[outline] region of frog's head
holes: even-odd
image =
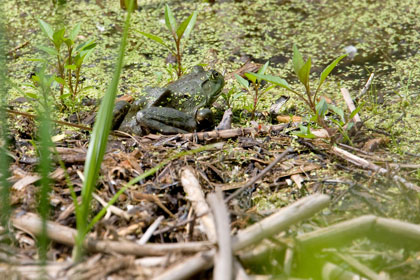
[[[205,97],[206,103],[203,107],[207,107],[211,106],[218,97],[219,96],[224,85],[224,77],[218,72],[214,70],[210,70],[205,73],[206,77],[201,85],[201,92],[204,97]]]

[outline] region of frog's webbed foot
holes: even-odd
[[[137,113],[136,118],[137,121],[140,126],[150,130],[159,132],[163,134],[167,134],[186,133],[194,131],[196,128],[196,123],[193,117],[176,109],[164,107],[152,107],[141,110]]]

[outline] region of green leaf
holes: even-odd
[[[81,24],[79,23],[77,24],[73,27],[73,28],[70,33],[69,38],[70,39],[73,41],[75,41],[76,38],[80,30],[81,26]]]
[[[185,20],[181,23],[176,32],[177,35],[180,40],[183,37],[183,35],[186,40],[189,36],[195,24],[197,16],[197,12],[195,11]]]
[[[58,83],[62,85],[66,88],[70,88],[69,87],[67,83],[63,78],[59,77],[55,77],[54,80]]]
[[[299,137],[304,138],[308,138],[312,139],[317,137],[315,135],[311,133],[310,128],[311,127],[307,126],[300,125],[300,131],[298,132],[293,132],[293,134]]]
[[[168,47],[165,43],[163,39],[155,35],[151,34],[136,30],[138,32],[144,36],[164,46],[168,48]]]
[[[74,45],[74,41],[68,38],[64,38],[64,42],[68,48],[69,47],[70,47]]]
[[[44,46],[37,46],[38,49],[43,51],[51,55],[55,56],[59,55],[59,54],[56,49]]]
[[[256,83],[257,77],[253,74],[256,74],[252,72],[248,72],[244,74],[245,77],[253,83]]]
[[[73,64],[69,65],[65,65],[64,67],[65,69],[76,70],[77,68],[77,66]]]
[[[29,92],[25,92],[25,95],[30,98],[34,99],[38,99],[38,95],[34,93]]]
[[[88,226],[88,217],[90,217],[92,195],[96,187],[101,165],[105,152],[111,127],[112,117],[112,113],[116,96],[118,91],[118,85],[123,66],[123,60],[128,37],[131,13],[129,8],[126,18],[122,37],[118,53],[118,57],[114,67],[115,69],[112,78],[105,94],[101,102],[91,136],[86,157],[84,172],[84,178],[82,190],[82,201],[78,210],[76,208],[76,220],[78,232],[75,241],[74,261],[79,261],[82,257],[83,251],[82,247],[89,229]]]
[[[347,56],[347,54],[343,54],[345,55],[342,55],[336,59],[329,65],[324,69],[320,76],[320,79],[318,85],[317,92],[327,77],[336,66],[343,58]]]
[[[306,88],[309,88],[309,77],[311,65],[311,58],[309,58],[306,63],[302,66],[300,70],[299,69],[298,77],[302,84],[304,84]]]
[[[293,46],[293,60],[292,58],[293,63],[293,67],[296,74],[299,78],[299,73],[302,68],[303,67],[305,63],[301,54],[295,44]]]
[[[316,111],[318,116],[322,118],[323,117],[324,117],[328,109],[328,105],[325,99],[324,98],[320,98],[322,99],[316,104]]]
[[[345,121],[344,112],[342,109],[331,104],[330,105],[329,103],[328,108],[332,111],[337,115],[340,117],[342,123],[346,122]]]
[[[165,8],[165,21],[166,25],[172,34],[176,35],[175,29],[176,31],[176,21],[172,12],[169,6],[166,3]]]
[[[63,29],[58,30],[53,33],[53,41],[54,45],[58,51],[60,49],[62,42],[63,44],[64,38],[65,28],[61,28]]]
[[[237,74],[235,74],[235,77],[239,84],[245,88],[247,89],[249,88],[249,84],[248,81],[243,78]]]
[[[96,45],[96,43],[94,39],[90,39],[92,40],[89,40],[85,42],[80,44],[76,47],[76,51],[80,51],[79,52],[83,50],[90,49],[94,48]]]
[[[267,70],[269,63],[269,61],[267,61],[258,71],[257,73],[260,74],[264,75],[266,70]]]
[[[359,112],[364,104],[363,102],[362,104],[361,104],[353,111],[351,113],[349,117],[350,120]]]
[[[53,40],[53,36],[54,32],[52,28],[49,24],[44,21],[40,19],[38,19],[38,22],[42,31],[45,33],[50,40]]]
[[[254,76],[258,78],[266,81],[276,85],[284,88],[288,90],[293,91],[285,80],[275,76],[270,75],[266,75],[255,73],[253,73]]]
[[[86,59],[93,53],[94,49],[87,49],[89,50],[84,50],[78,54],[75,58],[75,62],[76,67],[81,67],[81,66]]]

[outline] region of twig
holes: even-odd
[[[374,77],[374,73],[371,73],[371,74],[368,80],[365,85],[360,91],[358,95],[356,96],[355,100],[358,100],[366,93],[372,82]]]
[[[289,153],[293,151],[293,149],[289,147],[283,152],[278,156],[275,159],[272,163],[271,163],[256,176],[250,180],[234,192],[228,197],[225,200],[226,203],[237,196],[243,191],[247,188],[251,186],[260,179],[278,163]]]
[[[146,244],[157,228],[160,224],[164,218],[164,216],[159,216],[149,227],[143,235],[140,240],[137,241],[137,244],[141,245]]]
[[[28,41],[26,41],[21,44],[17,46],[9,51],[8,51],[7,55],[11,55],[12,54],[18,50],[25,47],[25,46],[29,45],[30,42]]]
[[[367,280],[367,279],[360,277],[361,276],[350,271],[344,269],[337,265],[330,262],[326,262],[323,266],[322,271],[322,279],[339,279],[337,280],[354,279]]]
[[[159,244],[151,244],[139,245],[133,242],[125,241],[118,241],[96,240],[89,238],[84,243],[84,247],[93,252],[128,254],[139,256],[158,256],[167,254],[171,252],[195,252],[207,250],[213,247],[212,242],[195,242],[181,243]],[[48,221],[47,224],[47,229],[48,237],[53,241],[70,246],[74,245],[77,232],[76,230],[59,224],[54,222]],[[11,220],[14,227],[33,235],[37,235],[41,233],[41,219],[36,214],[30,213],[26,213],[22,215],[14,215]]]
[[[181,134],[181,139],[193,141],[191,140],[197,139],[201,141],[206,140],[226,139],[241,136],[260,133],[263,134],[268,134],[271,132],[276,132],[284,130],[289,124],[278,124],[280,125],[266,126],[262,125],[253,127],[239,128],[223,130],[216,130],[204,132]]]
[[[235,275],[235,280],[250,280],[250,278],[247,274],[245,270],[242,266],[240,262],[238,260],[234,259],[234,263]]]
[[[314,248],[327,247],[344,246],[346,243],[358,238],[365,237],[368,235],[373,239],[380,239],[387,236],[387,244],[393,244],[400,245],[401,242],[405,242],[407,248],[413,249],[414,244],[419,244],[420,240],[420,226],[418,225],[387,218],[380,218],[373,215],[366,215],[354,219],[338,223],[334,225],[304,234],[299,235],[296,239],[299,244],[301,249],[306,251]]]
[[[304,198],[282,209],[278,212],[247,228],[241,231],[232,239],[234,251],[240,250],[265,238],[287,229],[291,225],[308,218],[318,211],[327,206],[329,202],[329,197],[325,195],[315,194]],[[212,250],[205,253],[199,253],[185,261],[174,266],[165,271],[153,280],[167,280],[184,279],[192,276],[202,270],[210,268],[213,264],[213,258],[216,250]]]
[[[351,114],[356,108],[350,95],[349,91],[345,88],[342,88],[340,89],[344,100]],[[355,125],[357,125],[362,122],[361,121],[359,114],[357,112],[353,118]]]
[[[187,195],[187,197],[191,202],[196,214],[199,215],[203,215],[200,219],[204,226],[206,231],[207,236],[210,241],[216,241],[217,239],[216,231],[212,214],[207,204],[205,199],[204,194],[198,181],[190,167],[186,167],[181,170],[180,175],[181,179],[181,183]]]
[[[90,127],[72,123],[58,120],[51,120],[54,122],[58,124],[68,126],[77,128],[88,131],[92,131],[92,128]],[[10,114],[19,115],[27,117],[32,119],[36,119],[37,117],[38,116],[29,113],[21,112],[13,110],[7,109],[6,108],[6,112]],[[110,134],[115,136],[126,137],[126,135],[118,132],[116,131],[110,131]]]
[[[228,210],[224,202],[223,198],[223,194],[221,190],[217,189],[215,194],[212,193],[208,195],[207,200],[212,210],[216,226],[217,232],[218,250],[215,256],[214,264],[213,279],[216,280],[232,280],[232,270],[233,266],[232,249],[230,230],[230,226],[229,215]]]
[[[335,154],[348,161],[354,164],[363,168],[367,168],[376,172],[383,175],[390,173],[390,171],[377,165],[357,156],[350,153],[342,149],[335,146],[332,149],[334,153]],[[391,177],[395,182],[403,184],[403,185],[409,189],[416,190],[414,191],[420,192],[420,187],[412,183],[397,175],[391,175]]]
[[[125,219],[125,220],[129,220],[131,217],[131,215],[125,211],[113,205],[112,205],[108,207],[108,211],[109,211],[114,214]],[[99,196],[95,193],[92,193],[93,197],[104,207],[108,206],[107,205],[107,202],[106,202]]]
[[[382,280],[383,278],[378,274],[365,265],[359,262],[358,260],[347,254],[345,255],[341,253],[337,252],[333,253],[340,258],[349,265],[362,274],[368,277],[369,279],[374,280]]]

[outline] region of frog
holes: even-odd
[[[164,134],[188,133],[207,128],[213,124],[212,120],[213,116],[211,109],[212,105],[221,93],[224,83],[224,76],[215,70],[205,71],[202,66],[195,66],[190,73],[183,76],[177,80],[161,88],[149,87],[145,89],[146,95],[136,100],[131,104],[125,101],[120,101],[115,104],[114,111],[113,128],[127,133],[141,136],[146,133],[157,132]]]

